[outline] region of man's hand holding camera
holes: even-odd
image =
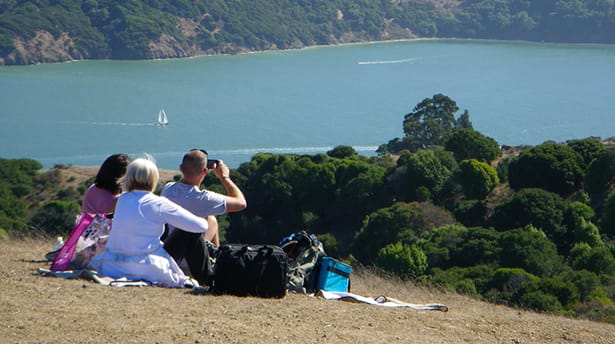
[[[208,160],[207,165],[208,169],[213,170],[216,177],[221,180],[230,179],[230,170],[222,160],[213,159],[209,159],[211,160]]]

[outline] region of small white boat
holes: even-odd
[[[164,126],[168,125],[168,118],[164,109],[161,109],[158,114],[157,122],[156,125],[159,126]]]

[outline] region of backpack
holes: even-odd
[[[322,243],[318,240],[314,234],[308,234],[305,230],[291,235],[282,239],[279,244],[286,254],[288,258],[288,280],[287,285],[289,291],[299,293],[305,293],[314,291],[316,276],[315,272],[320,258],[326,255]]]
[[[254,296],[266,298],[283,298],[287,293],[288,259],[282,248],[276,245],[256,244],[223,244],[219,247],[216,259],[213,281],[213,291],[217,294],[227,294],[239,296]]]

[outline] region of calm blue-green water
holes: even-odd
[[[563,141],[591,136],[615,137],[615,45],[573,45],[486,41],[440,40],[384,43],[314,48],[305,50],[156,61],[93,61],[0,68],[0,158],[34,158],[48,168],[56,164],[99,165],[109,154],[123,152],[135,157],[145,153],[153,155],[161,168],[176,169],[183,153],[190,148],[206,148],[212,157],[221,158],[234,168],[258,152],[322,153],[337,145],[349,145],[366,155],[373,155],[377,146],[402,135],[402,120],[422,99],[441,92],[456,101],[461,111],[468,109],[475,129],[503,144],[538,144],[548,140]],[[165,108],[171,124],[163,128],[154,126],[159,108]]]

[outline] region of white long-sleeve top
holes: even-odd
[[[194,215],[187,210],[167,199],[156,195],[148,191],[131,191],[122,194],[119,198],[115,210],[110,235],[104,251],[89,263],[100,275],[115,278],[120,278],[124,277],[130,280],[143,280],[148,281],[155,285],[170,287],[184,287],[187,278],[175,262],[164,249],[160,237],[164,230],[164,224],[168,223],[189,232],[201,233],[206,231],[208,227],[207,220]]]

